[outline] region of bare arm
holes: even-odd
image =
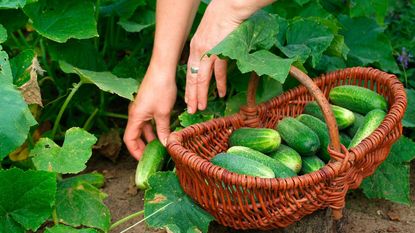
[[[158,137],[164,145],[170,131],[169,127],[170,121],[170,113],[172,109],[176,98],[177,90],[175,80],[176,67],[182,50],[183,45],[186,40],[199,4],[200,0],[158,0],[156,8],[156,28],[153,52],[149,67],[141,84],[134,102],[130,106],[129,113],[129,117],[124,136],[124,141],[132,156],[138,159],[141,157],[145,144],[142,138],[142,133],[147,143],[155,138],[150,121],[155,119]]]

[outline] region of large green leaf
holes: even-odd
[[[30,155],[35,166],[38,170],[42,170],[64,174],[73,173],[78,173],[82,171],[86,168],[85,162],[86,163],[92,154],[92,147],[97,140],[95,136],[80,128],[73,128],[66,130],[65,139],[62,147],[59,147],[55,142],[48,138],[41,138],[32,150]]]
[[[135,16],[128,19],[121,19],[118,23],[122,28],[128,32],[139,32],[145,29],[155,25],[155,12],[151,10],[144,10],[146,11],[141,11]]]
[[[0,2],[0,9],[14,9],[21,8],[26,4],[26,0],[3,0],[1,1]]]
[[[94,229],[88,228],[90,229],[79,229],[73,228],[69,226],[61,225],[55,225],[54,227],[50,228],[46,228],[45,233],[98,233],[98,231]]]
[[[283,59],[266,50],[271,48],[276,41],[278,30],[278,22],[275,15],[267,14],[263,12],[259,12],[243,23],[235,30],[231,33],[221,42],[207,53],[228,57],[237,61],[237,65],[240,71],[243,73],[254,71],[259,75],[267,75],[283,83],[288,74],[290,66],[293,60],[289,59]]]
[[[209,224],[214,218],[193,202],[191,198],[185,194],[180,185],[177,176],[172,172],[160,172],[153,175],[149,178],[149,184],[150,188],[145,192],[145,215],[147,224],[151,227],[156,228],[166,228],[168,232],[177,233],[207,232]]]
[[[410,204],[409,187],[409,162],[415,158],[415,143],[408,138],[402,136],[392,147],[391,151],[387,159],[381,164],[373,175],[363,180],[361,187],[366,196],[370,198],[381,198],[408,205]]]
[[[109,72],[98,72],[76,68],[69,64],[61,61],[59,63],[62,70],[66,73],[71,73],[78,74],[85,83],[89,83],[94,84],[103,91],[114,93],[129,100],[133,100],[133,93],[137,92],[138,84],[137,80],[129,78],[119,78],[113,74]]]
[[[329,27],[323,24],[314,18],[297,18],[289,23],[286,33],[286,46],[281,48],[282,52],[289,57],[297,57],[300,61],[304,62],[310,55],[312,59],[311,61],[314,68],[320,60],[323,53],[325,51],[328,49],[334,38],[334,36]]]
[[[178,118],[180,122],[180,125],[184,127],[187,127],[194,124],[200,123],[213,119],[214,115],[209,113],[204,113],[200,111],[194,114],[190,114],[186,111],[185,111],[179,115]]]
[[[16,56],[14,57],[10,60],[10,64],[13,76],[13,83],[17,86],[22,86],[22,85],[30,80],[30,70],[28,69],[32,64],[33,58],[35,57],[35,53],[33,49],[28,49],[23,51]]]
[[[72,39],[64,43],[59,43],[48,41],[47,46],[51,59],[58,62],[58,61],[62,60],[78,68],[83,69],[94,71],[103,71],[107,70],[102,54],[97,50],[94,43],[94,39],[84,40],[80,40]]]
[[[7,54],[3,51],[0,51],[0,128],[0,161],[11,152],[22,144],[23,144],[27,137],[31,126],[37,124],[31,113],[20,92],[16,90],[12,83],[12,74]]]
[[[146,4],[146,0],[115,0],[111,1],[108,1],[111,3],[104,5],[100,6],[100,15],[104,16],[108,16],[117,15],[120,17],[124,18],[128,18],[132,16],[135,10],[140,6],[142,6]]]
[[[379,27],[375,21],[366,17],[353,18],[353,19],[343,15],[339,15],[339,20],[343,27],[341,31],[345,38],[345,42],[350,49],[350,51],[347,57],[357,61],[357,64],[349,64],[352,65],[362,65],[377,64],[382,69],[393,72],[399,72],[399,69],[392,55],[393,51],[389,40],[383,32],[383,28]]]
[[[33,22],[33,26],[36,31],[43,36],[55,41],[63,43],[64,42],[71,38],[84,39],[98,36],[97,27],[97,23],[95,19],[95,13],[93,1],[75,0],[67,1],[45,0],[40,0],[34,3],[28,4],[23,8],[25,13]]]
[[[402,121],[404,127],[415,127],[415,90],[411,89],[406,89],[407,97],[408,102],[406,111],[404,117]]]
[[[24,26],[26,23],[28,19],[26,15],[20,10],[8,9],[10,10],[1,10],[0,19],[0,24],[1,24],[7,29],[8,33],[14,32],[16,30]]]
[[[52,212],[52,208],[55,202],[56,186],[56,176],[52,173],[41,171],[25,171],[15,168],[7,170],[0,170],[0,188],[1,192],[0,199],[0,232],[20,233],[27,232],[24,230],[31,230],[35,231],[48,219]]]
[[[7,30],[3,27],[4,26],[0,24],[0,44],[5,42],[7,39]]]
[[[376,20],[379,24],[383,24],[384,23],[384,19],[387,14],[389,0],[351,0],[350,3],[350,15],[351,17],[355,17],[364,16],[371,17],[375,16]]]
[[[60,222],[74,227],[85,226],[100,229],[106,232],[109,228],[111,219],[109,209],[104,205],[103,201],[107,196],[87,180],[83,177],[77,176],[65,179],[58,184],[58,188],[56,196],[57,203],[56,201],[57,216]]]

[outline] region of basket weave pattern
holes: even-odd
[[[255,107],[249,107],[242,108],[240,113],[227,117],[216,119],[200,124],[193,125],[171,135],[167,147],[176,164],[176,171],[184,191],[206,210],[214,216],[219,223],[237,229],[270,229],[284,227],[319,209],[330,207],[335,210],[341,210],[345,204],[345,197],[347,190],[357,188],[364,177],[371,175],[375,170],[386,158],[392,145],[402,133],[401,121],[406,107],[406,96],[403,86],[394,76],[375,69],[356,67],[342,70],[327,74],[313,80],[328,99],[328,92],[334,87],[341,85],[358,85],[374,90],[385,97],[389,103],[390,109],[384,120],[377,130],[355,147],[349,150],[342,146],[341,153],[329,148],[332,160],[320,170],[309,174],[288,178],[265,179],[235,174],[210,163],[209,159],[228,148],[228,138],[233,131],[241,127],[261,127],[274,128],[282,118],[289,116],[294,117],[302,113],[306,103],[315,99],[304,86],[300,86]]]

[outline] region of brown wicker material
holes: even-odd
[[[324,75],[312,81],[299,81],[307,86],[302,85],[255,107],[255,100],[248,99],[248,105],[242,108],[240,113],[227,117],[216,119],[200,124],[193,125],[170,135],[168,142],[168,149],[176,164],[176,171],[184,191],[205,209],[214,216],[219,223],[237,229],[268,229],[284,227],[319,209],[330,207],[333,211],[334,217],[338,219],[345,204],[345,197],[347,190],[357,188],[364,177],[370,176],[386,158],[392,145],[402,133],[401,121],[406,107],[406,95],[402,85],[395,76],[372,68],[349,68]],[[334,119],[325,99],[317,101],[324,111],[330,132],[331,144],[330,152],[332,160],[320,170],[309,174],[288,178],[267,179],[235,174],[210,163],[209,159],[228,148],[228,138],[233,130],[246,126],[274,128],[283,117],[300,115],[306,103],[316,99],[319,90],[313,89],[313,84],[319,87],[326,98],[333,87],[341,85],[359,85],[376,91],[385,97],[389,103],[390,108],[382,124],[367,138],[354,148],[347,150],[343,145],[339,146],[337,126],[330,125]],[[297,78],[306,76],[294,68],[289,73]],[[257,77],[253,77],[249,86],[255,85]],[[255,93],[252,87],[250,93]]]

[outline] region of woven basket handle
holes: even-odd
[[[340,148],[340,144],[339,135],[337,124],[334,116],[329,104],[327,100],[322,92],[309,76],[296,67],[291,66],[289,73],[293,77],[297,79],[301,84],[305,86],[314,98],[320,107],[324,116],[328,128],[330,139],[330,147],[337,152],[341,152]],[[247,100],[247,105],[245,109],[244,108],[244,113],[247,117],[247,122],[255,122],[253,118],[256,112],[248,112],[251,110],[255,109],[256,103],[256,91],[258,84],[259,78],[257,74],[253,72],[249,81],[248,87]]]

